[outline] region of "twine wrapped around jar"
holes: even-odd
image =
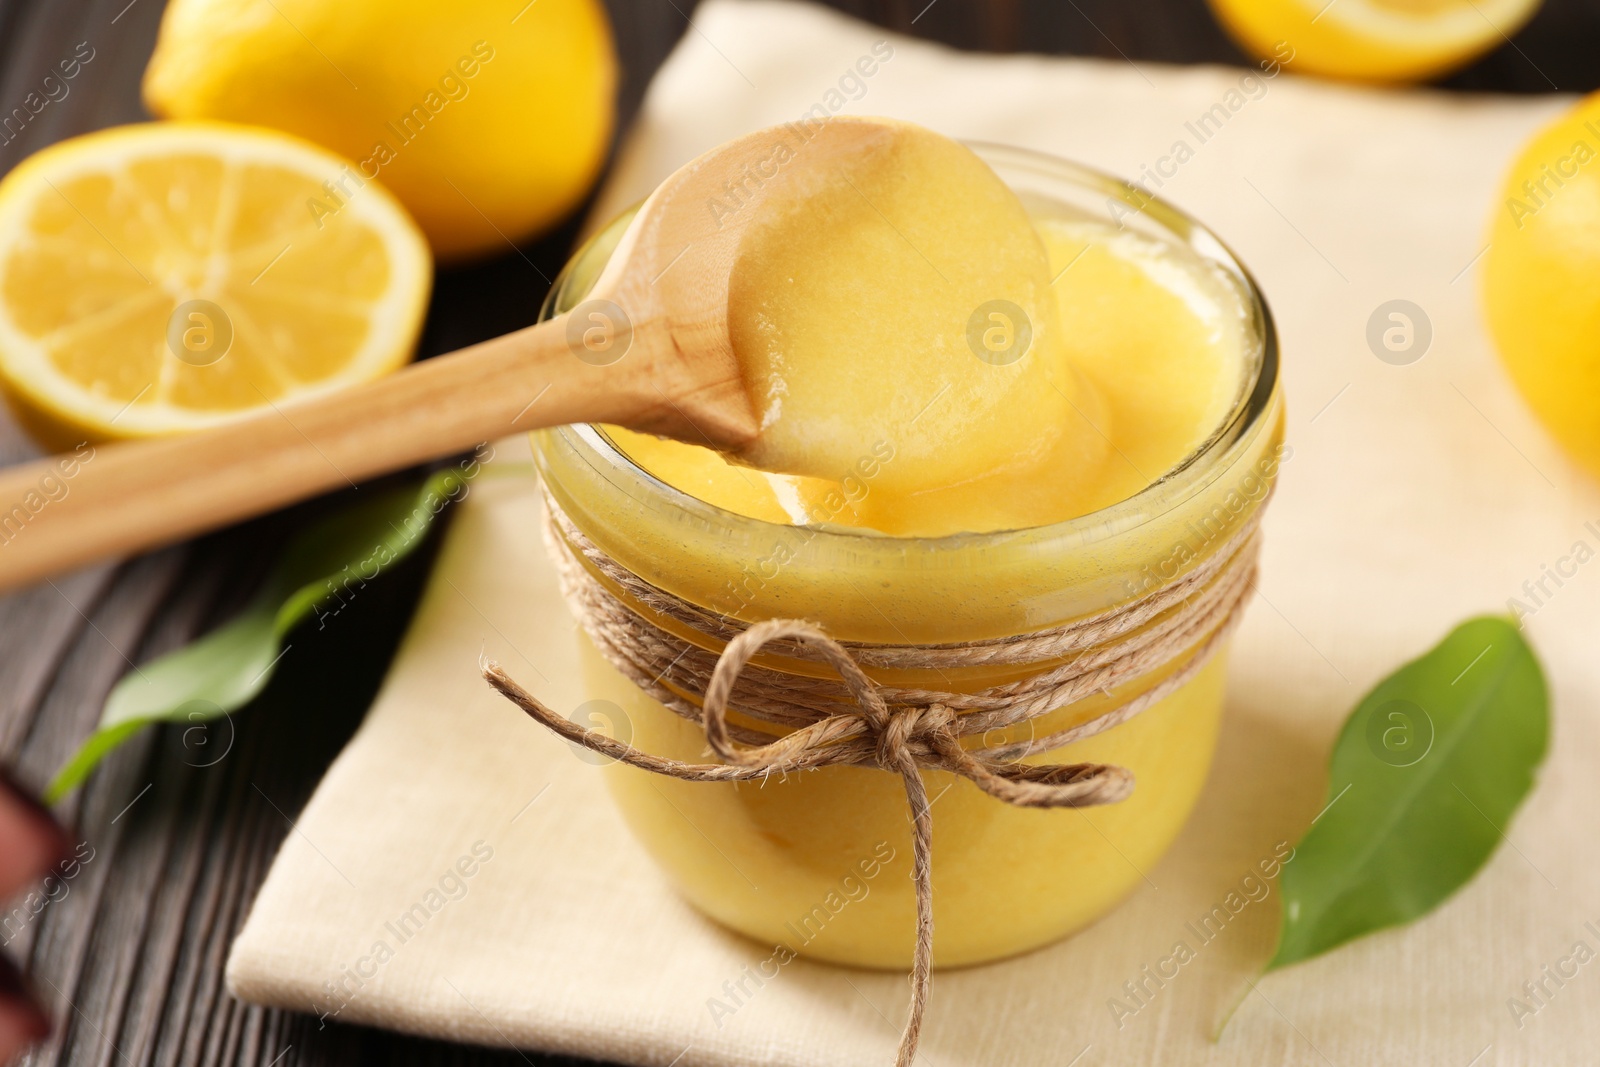
[[[911,1067],[931,986],[933,940],[930,805],[921,770],[956,773],[1002,802],[1025,807],[1079,807],[1115,803],[1131,795],[1135,780],[1126,768],[1103,764],[1028,764],[1019,761],[1116,727],[1180,688],[1196,675],[1231,634],[1253,587],[1259,549],[1259,508],[1217,549],[1180,578],[1102,612],[1033,633],[961,644],[891,645],[836,641],[808,620],[778,618],[749,625],[702,609],[635,576],[586,537],[546,493],[545,537],[569,607],[600,653],[638,688],[680,716],[703,726],[709,747],[723,763],[694,764],[643,753],[600,732],[580,727],[538,701],[491,661],[481,664],[486,681],[543,726],[574,743],[634,767],[686,781],[737,782],[838,765],[877,766],[902,777],[912,818],[917,927],[911,979],[913,994],[895,1065]],[[1159,680],[1125,703],[1076,726],[1020,741],[986,745],[986,734],[1042,717],[1098,692],[1159,674]],[[965,693],[881,685],[866,673],[871,668],[947,670],[991,665],[1038,668],[1013,682]],[[752,662],[759,653],[826,664],[837,678],[803,676]],[[755,726],[729,724],[730,709]]]

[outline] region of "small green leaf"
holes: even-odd
[[[258,595],[239,616],[210,633],[127,674],[109,693],[98,727],[47,787],[45,800],[53,804],[82,783],[101,759],[146,726],[158,722],[198,723],[223,716],[245,705],[267,686],[283,653],[282,638],[315,611],[324,625],[359,589],[420,544],[438,512],[459,496],[480,467],[474,462],[433,474],[418,488],[403,488],[372,495],[314,525],[291,540]]]
[[[1429,912],[1472,878],[1495,850],[1511,817],[1528,792],[1547,747],[1547,690],[1539,664],[1513,622],[1500,617],[1481,617],[1463,623],[1427,654],[1401,667],[1363,699],[1346,722],[1333,751],[1327,804],[1296,850],[1282,877],[1283,915],[1278,947],[1267,971],[1311,958],[1367,933],[1409,922]]]

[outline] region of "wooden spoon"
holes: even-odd
[[[502,337],[413,365],[382,379],[300,400],[190,435],[101,445],[65,479],[50,459],[0,471],[0,591],[97,560],[150,549],[372,477],[459,452],[512,433],[578,422],[611,423],[725,450],[737,450],[757,437],[758,427],[728,333],[729,278],[742,240],[781,174],[826,175],[868,144],[897,135],[892,124],[837,118],[793,123],[732,140],[679,169],[644,203],[587,299],[567,314]],[[52,476],[66,485],[66,495],[50,501],[37,491]]]

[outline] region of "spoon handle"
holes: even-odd
[[[484,441],[543,427],[593,421],[648,425],[663,401],[643,360],[601,366],[604,357],[568,341],[568,322],[563,317],[420,363],[374,381],[309,397],[192,434],[80,448],[75,457],[39,460],[0,471],[0,592],[101,559],[132,554],[207,531],[334,489],[358,486],[365,479],[471,449]]]

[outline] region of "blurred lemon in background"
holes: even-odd
[[[1483,295],[1489,328],[1511,378],[1546,427],[1568,451],[1593,473],[1600,477],[1600,94],[1595,94],[1536,135],[1512,165],[1500,192],[1484,260]]]
[[[289,131],[351,159],[351,174],[307,210],[328,212],[374,178],[390,188],[409,209],[441,258],[459,259],[496,251],[550,228],[578,205],[598,173],[612,136],[616,66],[609,21],[595,0],[171,0],[144,82],[145,103],[159,116],[247,122]]]
[[[1292,71],[1339,78],[1383,83],[1419,81],[1454,70],[1503,43],[1525,23],[1539,7],[1540,0],[1209,0],[1215,15],[1241,46],[1258,58],[1283,58],[1279,50],[1293,50]]]
[[[43,445],[60,451],[80,442],[155,435],[193,429],[389,372],[409,360],[420,329],[431,282],[431,258],[421,231],[389,193],[374,184],[317,225],[304,207],[347,163],[323,149],[277,132],[211,123],[150,123],[101,131],[62,142],[33,155],[0,181],[0,381],[21,422]]]

